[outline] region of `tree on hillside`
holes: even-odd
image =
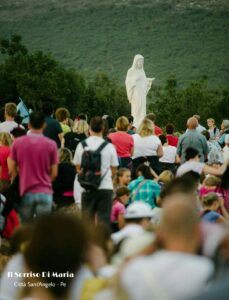
[[[106,75],[102,73],[97,74],[91,82],[87,83],[84,77],[76,72],[74,69],[66,69],[55,60],[50,54],[45,54],[41,51],[37,51],[33,53],[29,53],[28,49],[22,44],[22,40],[20,36],[13,36],[8,40],[4,39],[0,41],[1,53],[7,56],[3,64],[0,65],[0,98],[3,104],[9,101],[17,102],[20,95],[23,99],[28,107],[34,109],[39,109],[44,101],[52,101],[56,107],[60,106],[64,106],[68,108],[73,116],[82,112],[89,116],[109,114],[115,117],[124,114],[130,114],[130,108],[126,96],[125,89],[117,84],[116,80],[110,78]]]
[[[171,75],[167,81],[164,87],[156,86],[151,94],[151,99],[149,105],[149,110],[155,112],[158,124],[165,125],[169,122],[171,122],[175,124],[178,130],[184,130],[186,126],[186,122],[189,117],[197,113],[201,115],[202,122],[205,126],[206,118],[212,117],[221,122],[222,119],[227,118],[229,112],[226,104],[229,100],[229,93],[226,89],[225,91],[217,90],[212,91],[208,89],[206,77],[201,80],[192,82],[191,84],[184,88],[178,89],[177,81],[175,75]]]
[[[3,83],[0,87],[0,97],[3,102],[13,101],[17,102],[19,96],[23,98],[27,106],[33,109],[38,109],[41,107],[42,103],[48,100],[53,102],[55,106],[67,106],[74,115],[77,111],[77,102],[84,101],[86,85],[84,77],[72,70],[67,70],[63,67],[48,54],[38,51],[30,54],[28,50],[21,42],[21,37],[13,35],[9,41],[4,39],[0,41],[1,51],[2,55],[8,55],[3,64],[0,65],[0,81]]]

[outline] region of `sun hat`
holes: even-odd
[[[129,205],[126,210],[125,219],[129,219],[146,218],[150,218],[153,216],[152,209],[150,205],[144,202],[140,201],[136,202],[135,202]]]

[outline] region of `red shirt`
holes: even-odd
[[[175,136],[168,134],[170,135],[166,135],[166,137],[168,141],[168,145],[172,146],[177,147],[178,142],[179,138]]]
[[[1,147],[0,145],[0,160],[1,174],[0,179],[5,180],[10,180],[10,177],[8,171],[7,158],[9,157],[10,151],[10,147],[2,145]]]
[[[115,133],[110,133],[108,137],[111,141],[114,146],[115,146],[117,153],[118,156],[122,158],[125,157],[130,157],[131,155],[131,149],[133,148],[134,144],[133,137],[127,133],[125,132],[113,132]]]
[[[154,134],[157,136],[161,136],[159,135],[163,134],[163,130],[159,127],[155,125],[154,126]]]

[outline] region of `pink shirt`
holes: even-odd
[[[117,152],[117,155],[120,157],[130,157],[131,155],[131,149],[133,148],[134,144],[133,137],[129,134],[125,132],[113,132],[115,133],[110,133],[108,137],[112,142],[112,143],[115,147]]]
[[[113,202],[111,214],[111,222],[113,223],[118,221],[118,216],[121,214],[125,214],[126,210],[125,211],[125,206],[120,202],[118,200],[114,200]]]
[[[9,157],[10,151],[10,147],[2,145],[0,147],[0,160],[1,174],[0,179],[5,180],[10,180],[10,177],[8,171],[7,158]]]
[[[22,196],[26,193],[41,193],[52,194],[52,187],[50,174],[51,166],[58,163],[58,155],[56,143],[43,135],[30,133],[29,135],[23,136],[16,139],[15,140],[12,146],[10,155],[11,159],[15,161],[19,167],[20,189],[20,195]]]

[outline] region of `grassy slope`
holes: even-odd
[[[30,49],[39,49],[50,52],[67,67],[74,67],[90,76],[97,71],[105,71],[115,76],[123,83],[125,79],[126,72],[132,63],[133,56],[138,53],[142,54],[145,58],[145,70],[148,76],[156,77],[159,82],[163,82],[170,73],[176,73],[180,82],[185,83],[191,80],[199,78],[203,75],[207,75],[213,85],[227,85],[229,81],[229,68],[228,64],[229,58],[229,11],[226,1],[219,1],[217,6],[214,1],[192,1],[195,5],[187,5],[185,0],[179,1],[166,0],[162,1],[132,0],[115,1],[109,0],[93,0],[93,5],[87,0],[83,1],[75,0],[36,0],[0,0],[0,35],[6,37],[14,33],[21,34]],[[203,3],[200,7],[194,3]]]

